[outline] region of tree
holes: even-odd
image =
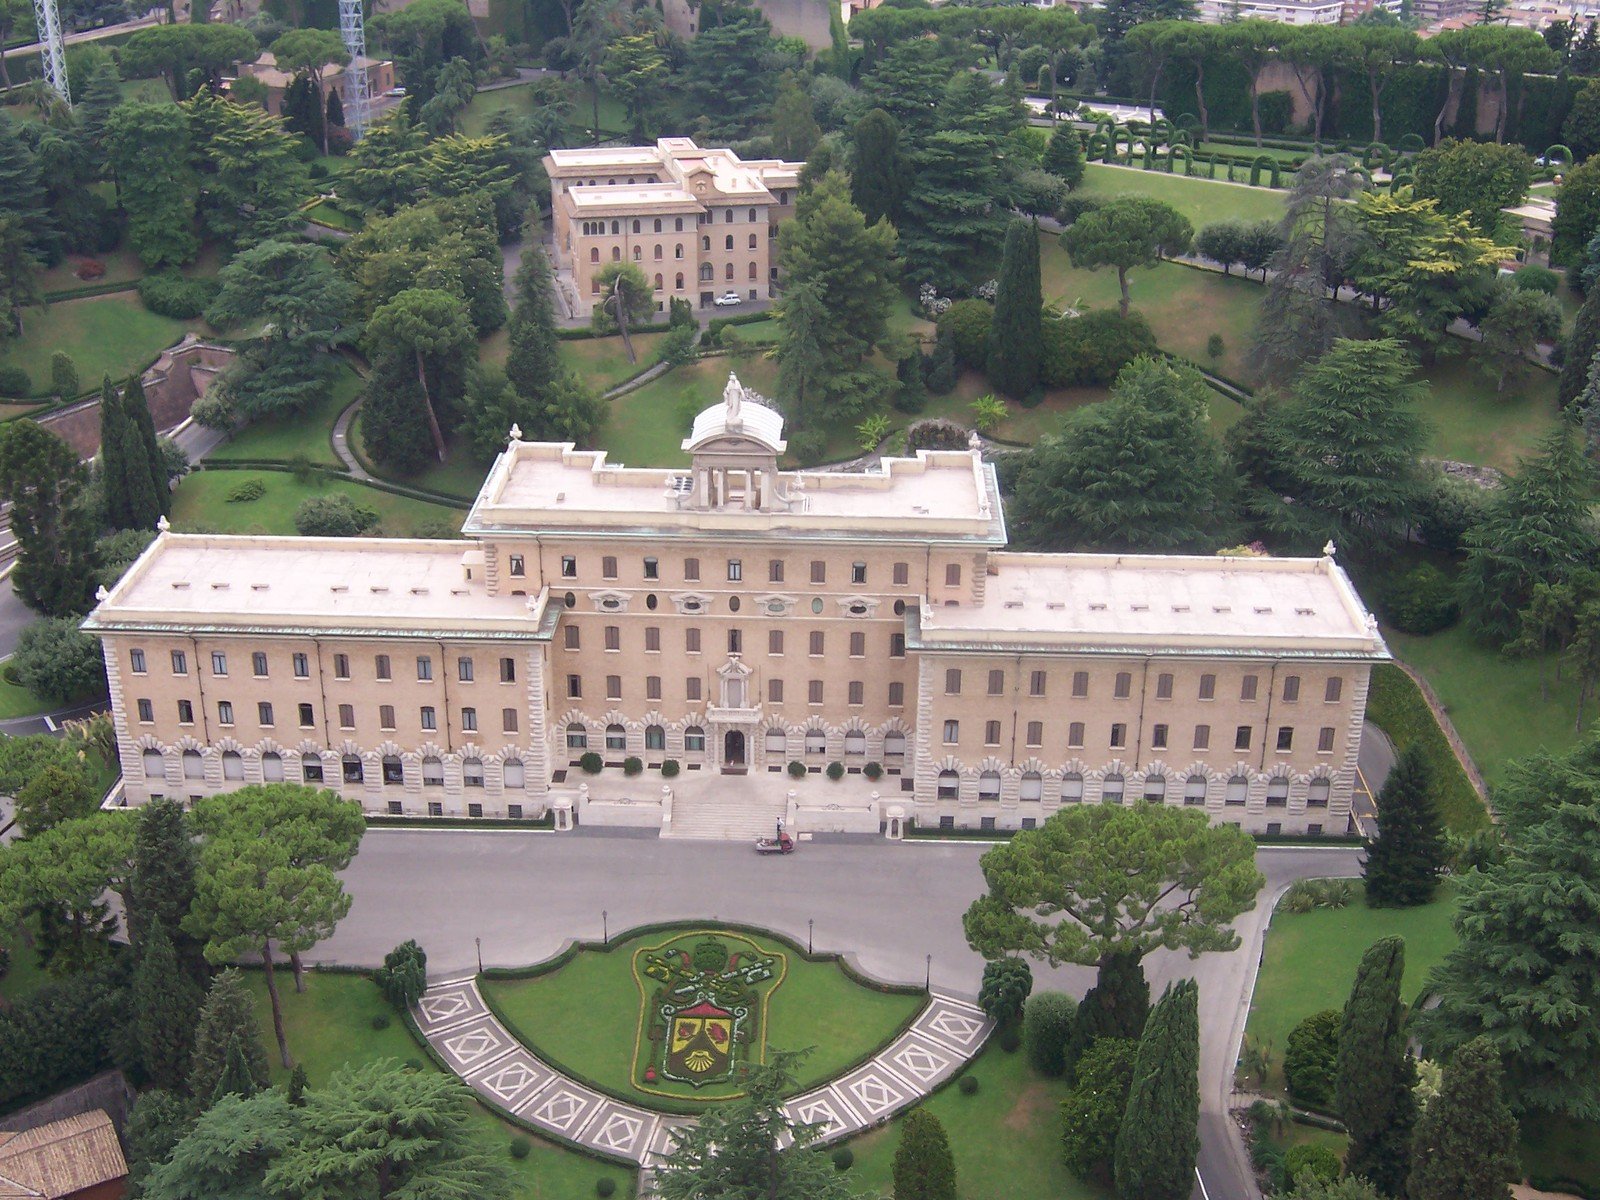
[[[1513,372],[1526,366],[1531,356],[1535,355],[1541,342],[1554,342],[1560,335],[1564,319],[1562,308],[1554,296],[1527,289],[1503,285],[1497,288],[1494,300],[1488,312],[1478,323],[1480,338],[1478,348],[1487,372],[1496,379],[1496,393],[1502,395]]]
[[[1567,266],[1578,265],[1585,247],[1600,229],[1600,157],[1592,157],[1565,172],[1556,196],[1557,211],[1553,223],[1551,258],[1553,264]]]
[[[136,31],[120,50],[119,64],[127,78],[134,79],[160,75],[166,80],[174,101],[180,102],[191,96],[190,71],[200,71],[213,92],[219,91],[222,74],[233,69],[236,63],[254,61],[260,51],[255,37],[241,25],[226,24],[208,25],[196,23],[159,25]]]
[[[159,917],[146,921],[130,993],[141,1063],[159,1088],[180,1089],[188,1078],[196,1021],[202,997],[191,977],[181,970],[172,944]]]
[[[120,204],[128,218],[128,241],[148,269],[186,264],[198,254],[199,244],[193,228],[199,187],[193,171],[188,117],[183,109],[172,105],[130,102],[117,107],[107,120],[105,142],[111,171],[116,180]]]
[[[182,930],[182,923],[193,905],[197,856],[187,815],[180,804],[170,799],[152,800],[140,809],[135,820],[132,870],[130,878],[130,903],[126,916],[130,938],[136,946],[143,943],[146,923],[159,920],[174,948],[180,966],[198,985],[208,984],[210,976],[199,943]]]
[[[1434,783],[1431,769],[1422,748],[1414,744],[1403,751],[1377,797],[1381,837],[1368,843],[1363,865],[1366,901],[1370,907],[1410,907],[1431,902],[1449,857],[1449,849],[1433,797]]]
[[[1139,1044],[1125,1113],[1114,1146],[1114,1176],[1118,1196],[1125,1200],[1186,1200],[1192,1190],[1198,1151],[1198,989],[1193,979],[1171,984],[1154,1007]]]
[[[106,695],[106,683],[104,663],[98,638],[80,631],[76,618],[40,619],[23,628],[11,663],[18,681],[25,687],[50,703],[62,705]]]
[[[189,1132],[176,1143],[168,1160],[156,1166],[145,1181],[142,1200],[254,1200],[267,1194],[263,1184],[266,1169],[303,1133],[295,1117],[298,1112],[281,1091],[270,1089],[248,1096],[229,1094],[221,1096],[198,1116]]]
[[[655,1187],[660,1200],[698,1200],[711,1196],[758,1196],[768,1200],[848,1200],[852,1193],[827,1156],[814,1148],[822,1128],[794,1121],[784,1112],[783,1097],[792,1087],[794,1067],[801,1055],[780,1052],[772,1054],[768,1063],[751,1069],[744,1081],[744,1097],[711,1106],[697,1122],[679,1134],[674,1150],[658,1165]]]
[[[482,367],[469,379],[465,428],[474,453],[489,459],[503,447],[514,424],[527,440],[586,443],[605,421],[606,404],[595,392],[581,384],[573,374],[564,370],[534,398],[523,398],[496,367]]]
[[[978,1000],[980,1007],[1000,1025],[1014,1025],[1023,1018],[1026,1001],[1031,992],[1033,983],[1031,968],[1024,959],[1009,955],[991,960],[985,964]]]
[[[612,93],[622,105],[628,121],[628,136],[634,144],[649,142],[653,137],[651,117],[660,103],[664,84],[669,74],[667,60],[655,37],[648,32],[615,39],[607,48],[604,60],[604,72]]]
[[[108,377],[103,383],[100,408],[101,470],[102,487],[108,523],[115,529],[152,529],[162,514],[162,496],[166,492],[165,479],[161,481],[159,492],[142,433],[130,416],[121,396]]]
[[[518,396],[528,400],[539,399],[564,372],[558,354],[553,276],[542,246],[537,209],[530,209],[524,233],[522,257],[514,279],[516,299],[508,324],[509,347],[505,369],[507,377]],[[529,429],[529,437],[539,441],[541,434]]]
[[[1039,389],[1042,327],[1042,300],[1038,232],[1035,224],[1015,219],[1007,230],[989,343],[988,374],[991,382],[1005,394],[1022,400]]]
[[[1107,265],[1116,268],[1121,295],[1120,312],[1126,318],[1130,309],[1129,271],[1138,267],[1154,267],[1164,256],[1187,252],[1193,236],[1192,226],[1180,212],[1163,202],[1144,197],[1117,197],[1079,218],[1060,235],[1075,267],[1091,270]]]
[[[379,522],[379,513],[373,508],[359,504],[347,494],[308,497],[295,509],[294,522],[296,532],[303,536],[328,537],[356,537],[371,530]]]
[[[33,239],[20,215],[0,211],[0,344],[10,337],[21,337],[24,331],[23,311],[43,301],[43,292],[38,282],[38,274],[45,264],[33,251]]]
[[[1049,1076],[1060,1076],[1065,1068],[1064,1053],[1072,1032],[1077,1004],[1071,997],[1061,992],[1049,991],[1031,995],[1025,1005],[1023,1027],[1023,1041],[1029,1062],[1036,1072]]]
[[[176,1145],[192,1126],[195,1116],[188,1101],[181,1094],[153,1087],[140,1093],[130,1109],[123,1135],[128,1170],[127,1187],[129,1196],[144,1196],[144,1180],[152,1169],[169,1158]]]
[[[242,1057],[254,1089],[261,1090],[268,1086],[270,1078],[266,1052],[254,1014],[253,1002],[238,971],[230,969],[221,972],[213,978],[198,1018],[187,1086],[189,1094],[204,1105],[218,1094],[219,1086],[229,1072],[229,1055]]]
[[[1570,148],[1580,161],[1589,159],[1600,147],[1600,88],[1593,79],[1586,81],[1573,97],[1571,106],[1561,128],[1561,141]]]
[[[790,74],[785,80],[774,102],[772,122],[775,148],[780,157],[789,161],[804,161],[822,136],[822,132],[815,118],[814,105],[810,94],[799,78]]]
[[[1046,145],[1041,165],[1047,171],[1063,180],[1070,190],[1079,188],[1086,169],[1083,145],[1080,135],[1070,122],[1062,122],[1055,126]]]
[[[17,594],[33,609],[49,617],[84,614],[91,605],[96,561],[93,522],[83,498],[86,473],[76,454],[65,442],[33,421],[16,421],[0,429],[0,498],[12,505],[11,528],[20,548],[12,579]]]
[[[512,1195],[512,1178],[502,1156],[481,1145],[473,1130],[473,1092],[464,1083],[444,1073],[410,1070],[392,1059],[381,1059],[337,1071],[325,1086],[306,1092],[304,1108],[295,1109],[297,1134],[267,1166],[264,1183],[268,1194],[310,1196],[339,1200],[417,1196],[470,1196],[487,1200],[506,1200]]]
[[[1135,949],[1112,953],[1099,966],[1096,983],[1088,989],[1080,1003],[1064,1056],[1064,1065],[1069,1078],[1075,1074],[1075,1065],[1097,1041],[1107,1038],[1137,1039],[1142,1034],[1151,1009],[1149,985],[1142,968],[1141,957]]]
[[[1575,318],[1572,332],[1567,341],[1558,382],[1557,400],[1562,410],[1568,412],[1586,409],[1593,406],[1584,399],[1600,346],[1600,287],[1590,287]]]
[[[0,927],[13,928],[30,912],[38,915],[42,932],[39,950],[49,973],[63,977],[84,973],[106,962],[116,921],[105,898],[106,890],[120,890],[126,878],[131,847],[131,829],[114,815],[97,814],[57,823],[9,846],[0,855]]]
[[[1328,1110],[1334,1101],[1340,1031],[1344,1016],[1339,1010],[1327,1009],[1312,1014],[1298,1023],[1289,1034],[1284,1050],[1283,1071],[1291,1098],[1298,1106]]]
[[[714,26],[703,25],[688,46],[681,76],[688,103],[686,111],[700,114],[708,135],[718,139],[737,139],[749,136],[771,109],[779,77],[772,67],[775,48],[768,19],[757,9],[723,8]]]
[[[80,382],[75,362],[71,356],[62,351],[55,351],[51,357],[51,390],[58,399],[70,399],[76,396],[80,390]]]
[[[895,221],[907,187],[907,166],[901,146],[899,125],[891,115],[879,107],[869,111],[856,123],[851,132],[852,151],[850,181],[852,201],[861,212],[865,223],[870,227],[884,218]]]
[[[403,291],[375,311],[365,333],[370,355],[396,365],[409,363],[438,462],[446,461],[447,447],[439,413],[462,393],[468,362],[476,355],[476,344],[463,302],[446,291],[417,288]],[[416,461],[415,452],[401,453],[384,440],[373,439],[369,433],[369,450],[382,461],[398,466]],[[376,392],[369,386],[368,397]]]
[[[32,16],[31,6],[24,0],[0,0],[0,89],[9,89],[12,85],[6,64],[5,47],[11,43],[13,31],[28,22]]]
[[[1537,457],[1520,460],[1518,470],[1490,497],[1483,519],[1466,536],[1467,553],[1460,579],[1462,610],[1470,625],[1484,638],[1505,643],[1518,635],[1522,613],[1539,583],[1557,584],[1588,561],[1594,547],[1594,534],[1588,519],[1589,466],[1565,427],[1546,435]]]
[[[923,1107],[917,1107],[902,1121],[900,1142],[894,1155],[892,1170],[894,1200],[956,1200],[956,1166],[945,1129],[935,1114]]]
[[[630,335],[630,328],[649,319],[654,309],[654,294],[649,281],[642,270],[632,263],[613,262],[602,268],[594,278],[602,298],[593,308],[592,324],[597,333],[607,333],[614,329],[620,333],[630,363],[637,361]]]
[[[326,127],[336,127],[341,129],[345,127],[345,117],[343,107],[343,102],[338,91],[334,89],[328,91],[325,106],[324,114]],[[237,103],[241,102],[241,98],[231,92],[229,97]]]
[[[374,981],[392,1006],[403,1013],[419,1000],[426,989],[426,954],[415,940],[407,940],[386,955],[383,966],[374,973]]]
[[[1519,1132],[1515,1118],[1502,1093],[1502,1069],[1498,1052],[1489,1040],[1481,1037],[1463,1045],[1444,1068],[1440,1090],[1417,1121],[1407,1192],[1409,1200],[1510,1200],[1509,1182],[1523,1178],[1517,1151]]]
[[[1382,95],[1400,67],[1414,63],[1420,58],[1420,44],[1416,32],[1398,25],[1357,25],[1354,32],[1347,37],[1347,50],[1353,63],[1367,79],[1371,110],[1374,141],[1383,142]]]
[[[1229,220],[1209,224],[1201,228],[1194,242],[1194,252],[1223,266],[1225,275],[1231,274],[1231,266],[1241,260],[1244,252],[1245,227],[1241,221]]]
[[[370,127],[348,156],[348,169],[341,178],[340,195],[368,212],[388,216],[414,201],[423,188],[427,155],[423,133],[414,126],[402,106]]]
[[[324,71],[327,66],[348,64],[350,59],[337,32],[323,29],[297,28],[286,32],[273,43],[271,49],[279,68],[301,78],[314,96],[319,118],[326,107],[323,84]],[[322,155],[329,155],[326,122],[318,120],[317,127]]]
[[[1493,239],[1505,219],[1501,210],[1516,206],[1526,198],[1534,167],[1530,156],[1522,147],[1452,139],[1447,139],[1435,147],[1423,150],[1412,162],[1415,198],[1436,200],[1440,213],[1464,215],[1479,234]]]
[[[1367,1178],[1383,1196],[1402,1196],[1409,1162],[1408,1153],[1416,1113],[1412,1090],[1416,1072],[1407,1052],[1403,1007],[1400,993],[1404,970],[1404,940],[1388,936],[1368,948],[1361,961],[1343,1013],[1335,1078],[1335,1107],[1351,1138],[1346,1161],[1349,1174]]]
[[[1289,1200],[1382,1200],[1378,1192],[1366,1180],[1347,1175],[1337,1180],[1328,1180],[1306,1173],[1295,1181]]]
[[[1233,484],[1221,448],[1209,430],[1208,388],[1197,370],[1156,357],[1138,358],[1118,375],[1109,400],[1073,413],[1060,435],[1045,439],[1025,455],[1010,491],[1009,512],[1020,544],[1088,550],[1208,550],[1225,541],[1232,524]]]
[[[1075,1085],[1061,1103],[1064,1155],[1068,1168],[1078,1177],[1103,1183],[1110,1182],[1117,1135],[1123,1121],[1140,1045],[1136,1038],[1104,1037],[1096,1040],[1077,1061]]]
[[[194,174],[200,185],[196,212],[203,232],[231,247],[248,247],[268,239],[289,237],[305,223],[301,208],[310,189],[307,168],[295,152],[293,139],[263,110],[202,93],[182,105],[187,114]]]
[[[442,138],[455,133],[457,117],[470,105],[476,90],[474,72],[471,64],[465,58],[457,56],[450,59],[439,72],[434,82],[433,94],[426,99],[418,112],[419,123],[433,137]]]
[[[1120,952],[1140,957],[1158,947],[1186,949],[1193,958],[1206,951],[1233,949],[1239,942],[1228,922],[1251,905],[1262,883],[1249,837],[1233,826],[1210,826],[1204,813],[1141,803],[1133,806],[1087,806],[1061,810],[1038,827],[986,852],[980,861],[988,891],[971,905],[962,919],[969,944],[987,959],[1018,952],[1052,964],[1100,965]]]

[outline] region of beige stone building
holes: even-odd
[[[591,306],[599,300],[598,273],[612,262],[629,262],[639,267],[653,284],[657,310],[665,312],[669,299],[688,299],[700,308],[711,307],[715,298],[733,292],[746,302],[767,298],[777,278],[776,234],[779,223],[793,214],[802,164],[773,160],[743,161],[728,149],[702,149],[690,138],[662,138],[652,147],[609,147],[553,150],[543,161],[551,181],[555,267],[569,279],[577,304]]]
[[[272,52],[264,50],[254,62],[239,64],[239,77],[253,77],[261,81],[267,89],[266,110],[275,116],[281,116],[284,94],[293,81],[294,74],[279,67]],[[393,61],[365,58],[360,61],[366,67],[370,97],[381,97],[395,86],[395,70]],[[341,64],[329,63],[321,69],[324,105],[328,92],[338,92],[342,104],[349,104],[348,90],[351,78]]]
[[[731,378],[723,402],[701,412],[686,443],[690,469],[626,469],[597,452],[513,439],[492,469],[457,541],[343,540],[163,534],[87,619],[104,643],[128,799],[201,796],[263,779],[324,783],[379,813],[570,819],[692,832],[697,804],[787,817],[794,829],[898,830],[905,820],[962,828],[1027,828],[1067,804],[1149,801],[1197,807],[1255,832],[1345,833],[1372,663],[1389,657],[1375,623],[1332,556],[1312,559],[1009,554],[995,472],[975,451],[925,451],[861,473],[781,472],[782,419]],[[591,777],[577,766],[592,751],[607,765]]]

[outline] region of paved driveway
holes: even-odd
[[[895,982],[931,983],[953,993],[973,995],[981,978],[982,960],[965,945],[959,917],[983,886],[977,862],[985,847],[958,843],[811,843],[787,858],[759,857],[743,844],[663,841],[647,838],[505,831],[373,829],[345,877],[355,903],[335,935],[308,958],[374,966],[394,944],[413,936],[428,950],[431,976],[446,977],[476,968],[479,942],[485,966],[520,966],[550,957],[571,938],[596,938],[651,921],[706,917],[757,924],[850,956],[868,973]],[[1259,861],[1268,881],[1261,903],[1238,921],[1241,950],[1191,959],[1160,951],[1146,961],[1155,992],[1169,980],[1192,975],[1199,981],[1201,1009],[1202,1172],[1211,1200],[1238,1200],[1255,1195],[1243,1154],[1229,1127],[1225,1105],[1271,902],[1297,877],[1356,874],[1358,850],[1263,848]],[[1036,985],[1080,994],[1092,980],[1091,969],[1035,967]]]

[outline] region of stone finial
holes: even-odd
[[[165,533],[169,531],[171,527],[171,523],[166,515],[162,514],[158,519],[156,526],[159,533]]]
[[[105,602],[109,597],[109,593],[105,585],[100,585],[95,592],[95,599],[99,602]]]
[[[1331,539],[1325,543],[1322,552],[1323,556],[1330,559],[1334,557],[1336,550],[1335,544]]]
[[[519,443],[522,439],[522,431],[518,423],[513,423],[508,434],[508,439],[511,444]]]
[[[974,429],[969,432],[968,443],[969,450],[974,451],[979,451],[982,447],[982,440],[981,436],[977,430]]]

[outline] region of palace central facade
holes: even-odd
[[[1008,553],[995,471],[975,451],[925,451],[861,473],[782,472],[782,419],[731,378],[722,402],[700,413],[685,443],[690,469],[627,469],[569,445],[512,441],[492,469],[457,542],[162,534],[84,623],[103,639],[128,800],[198,797],[267,779],[331,786],[375,813],[530,818],[572,800],[584,753],[600,754],[613,781],[626,758],[642,759],[641,794],[670,783],[685,803],[710,775],[781,773],[803,763],[802,788],[826,801],[828,764],[879,779],[885,821],[891,802],[922,825],[1015,828],[1035,824],[1064,804],[1154,802],[1197,806],[1255,832],[1345,832],[1372,663],[1390,657],[1373,620],[1332,556],[1310,559]]]

